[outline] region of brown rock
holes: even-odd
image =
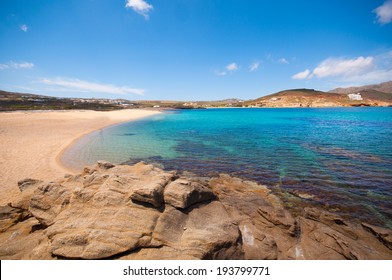
[[[340,224],[340,222],[332,227],[325,222],[325,220],[317,221],[300,217],[298,220],[301,231],[299,242],[296,244],[297,253],[296,257],[306,259],[320,259],[324,260],[331,259],[392,259],[391,251],[369,233],[364,230],[360,226],[351,224],[347,222]],[[334,219],[338,216],[334,214],[330,214]]]
[[[171,247],[176,247],[176,244],[179,244],[184,233],[183,228],[186,227],[189,216],[185,213],[169,205],[165,205],[165,210],[159,217],[152,236],[153,237],[152,246],[161,246],[164,244]],[[181,246],[176,250],[181,252]]]
[[[96,185],[96,186],[100,186],[101,185],[108,179],[109,175],[102,175],[97,172],[96,172],[91,173],[91,174],[83,176],[83,185],[85,188]]]
[[[21,192],[18,196],[11,200],[9,204],[11,207],[20,209],[26,211],[29,209],[30,200],[34,193],[37,188],[43,185],[44,185],[44,181],[38,180],[28,178],[18,182],[18,185]]]
[[[97,171],[96,167],[94,166],[95,167],[89,166],[85,167],[84,167],[82,175],[86,175],[88,174],[90,175],[96,171]]]
[[[371,225],[367,223],[362,223],[362,226],[367,230],[373,234],[386,246],[390,249],[392,250],[392,230],[387,229],[372,225]]]
[[[246,236],[252,235],[254,240],[252,247],[248,243],[244,246],[245,257],[251,259],[255,258],[268,259],[291,259],[296,258],[291,254],[287,252],[295,245],[296,239],[297,226],[295,220],[288,211],[284,209],[279,199],[266,187],[253,182],[243,180],[225,175],[220,175],[220,177],[212,179],[210,183],[212,189],[229,213],[233,220],[239,224],[241,232]],[[271,248],[263,253],[261,251],[266,250],[267,247]]]
[[[82,181],[76,178],[69,180],[62,181],[62,185],[55,183],[38,189],[31,200],[30,209],[33,214],[40,222],[48,227],[45,232],[50,241],[50,253],[54,255],[69,258],[97,259],[110,257],[127,251],[131,251],[150,246],[151,236],[160,212],[157,210],[132,203],[131,198],[135,191],[140,195],[144,189],[146,195],[148,190],[161,189],[173,177],[173,173],[166,173],[161,170],[145,164],[138,164],[134,166],[119,166],[107,168],[100,168],[92,172],[87,172]],[[155,197],[153,190],[150,197],[143,196],[144,202]]]
[[[185,213],[178,209],[167,205],[165,211],[158,219],[153,235],[153,240],[152,245],[157,246],[165,245],[175,249],[176,252],[183,253],[193,258],[204,259],[234,259],[241,258],[243,254],[240,245],[240,233],[237,226],[233,223],[227,212],[221,203],[216,201],[213,201],[207,204],[203,204],[199,205]]]
[[[28,211],[30,203],[31,197],[32,197],[34,193],[34,189],[28,189],[21,193],[9,203],[10,206],[14,208],[26,211]]]
[[[271,236],[267,236],[264,234],[252,224],[246,222],[242,222],[239,227],[241,232],[242,244],[242,248],[244,252],[244,258],[251,260],[274,260],[278,258],[278,248],[274,238]]]
[[[54,223],[56,217],[63,209],[67,207],[70,202],[71,197],[72,193],[69,189],[57,183],[51,183],[39,187],[34,193],[30,201],[30,205],[29,210],[36,219],[40,221],[43,225],[48,226]]]
[[[20,184],[25,186],[19,197],[5,207],[0,207],[0,258],[5,259],[50,259],[54,258],[99,259],[103,258],[140,259],[392,259],[391,240],[391,231],[364,223],[360,225],[343,219],[338,215],[316,208],[307,208],[295,220],[279,199],[265,186],[224,175],[208,181],[185,177],[178,180],[175,172],[166,172],[154,166],[141,163],[131,166],[116,166],[103,162],[86,170],[80,175],[67,176],[49,184],[27,180]]]
[[[352,257],[349,253],[346,248],[342,248],[340,244],[344,245],[342,238],[343,236],[327,229],[330,229],[321,223],[317,223],[311,220],[300,218],[299,221],[301,232],[300,238],[297,244],[292,248],[294,257],[296,259],[336,260],[349,258],[354,260],[356,253],[352,253]]]
[[[97,166],[101,169],[107,170],[111,168],[115,167],[115,165],[109,162],[105,161],[98,161],[97,164]]]
[[[177,208],[181,209],[185,209],[197,203],[203,202],[211,200],[215,198],[215,196],[210,188],[199,183],[186,180],[187,179],[178,179],[170,184],[165,188],[164,197],[165,203]]]
[[[10,206],[0,206],[0,232],[4,232],[6,231],[15,224],[19,222],[23,221],[30,217],[31,217],[30,214],[22,209],[14,208]]]
[[[315,208],[306,208],[304,209],[305,215],[305,217],[312,220],[320,222],[351,238],[355,240],[358,239],[358,236],[353,228],[353,225],[347,221],[346,221],[339,216],[330,212]]]
[[[21,192],[22,192],[27,189],[38,185],[39,184],[40,184],[44,181],[28,178],[27,178],[20,181],[18,181],[18,186]]]
[[[142,184],[135,189],[131,196],[132,201],[147,203],[152,205],[157,208],[160,207],[163,202],[163,195],[164,187],[172,180],[173,175],[168,173],[150,179],[150,182]]]
[[[45,239],[45,237],[42,232],[42,230],[33,231],[33,228],[40,224],[35,218],[29,218],[31,219],[24,220],[17,223],[7,230],[7,231],[0,234],[0,259],[4,260],[8,260],[29,259],[33,259],[37,260],[42,259],[51,259],[53,258],[47,248],[44,250],[36,250]]]
[[[147,208],[136,205],[130,205],[119,207],[107,207],[99,209],[93,207],[79,206],[82,208],[69,208],[60,214],[56,222],[47,229],[47,235],[51,241],[51,253],[55,255],[70,258],[94,259],[107,258],[128,251],[149,245],[153,228],[160,213],[152,208]]]

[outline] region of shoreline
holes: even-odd
[[[0,184],[2,188],[2,195],[0,198],[0,205],[3,205],[13,199],[19,192],[17,182],[22,179],[29,178],[44,180],[52,180],[58,177],[64,176],[65,172],[73,174],[81,170],[74,170],[62,164],[61,158],[66,149],[72,146],[76,141],[92,132],[114,125],[136,120],[162,113],[159,111],[153,110],[133,109],[112,111],[104,112],[85,110],[22,111],[6,112],[0,113],[0,144],[3,148],[0,152]]]
[[[93,129],[89,131],[81,133],[81,134],[75,137],[72,141],[65,145],[64,146],[59,152],[55,158],[56,163],[64,170],[74,174],[75,173],[83,171],[78,169],[79,168],[74,168],[67,166],[62,162],[62,158],[67,149],[71,148],[76,142],[94,132],[125,123],[139,120],[150,116],[146,116],[144,117],[121,121],[106,125],[97,129]],[[162,113],[157,111],[155,111],[158,112],[155,114]],[[154,115],[156,115],[154,114],[150,115]],[[135,109],[138,110],[140,109]]]

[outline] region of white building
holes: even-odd
[[[349,99],[352,100],[363,100],[363,99],[360,93],[354,93],[352,94],[348,94]]]

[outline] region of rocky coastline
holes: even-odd
[[[19,181],[19,196],[0,208],[0,259],[121,259],[125,260],[186,259],[265,259],[269,260],[348,259],[392,259],[392,230],[371,225],[370,222],[357,223],[346,220],[337,215],[318,208],[304,208],[302,214],[294,217],[277,197],[265,186],[223,174],[215,178],[198,178],[189,174],[179,174],[175,171],[169,172],[142,162],[132,165],[115,165],[100,160],[96,165],[84,168],[83,173],[76,175],[66,175],[62,178],[51,182],[29,179]]]

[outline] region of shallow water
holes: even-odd
[[[190,171],[202,176],[212,176],[221,173],[228,173],[246,179],[251,179],[271,187],[294,213],[306,206],[321,206],[347,217],[356,218],[392,228],[392,108],[338,108],[308,109],[219,109],[172,111],[135,122],[118,125],[95,132],[80,140],[63,154],[63,161],[66,165],[79,168],[103,159],[116,163],[145,161],[160,164],[169,170]]]

